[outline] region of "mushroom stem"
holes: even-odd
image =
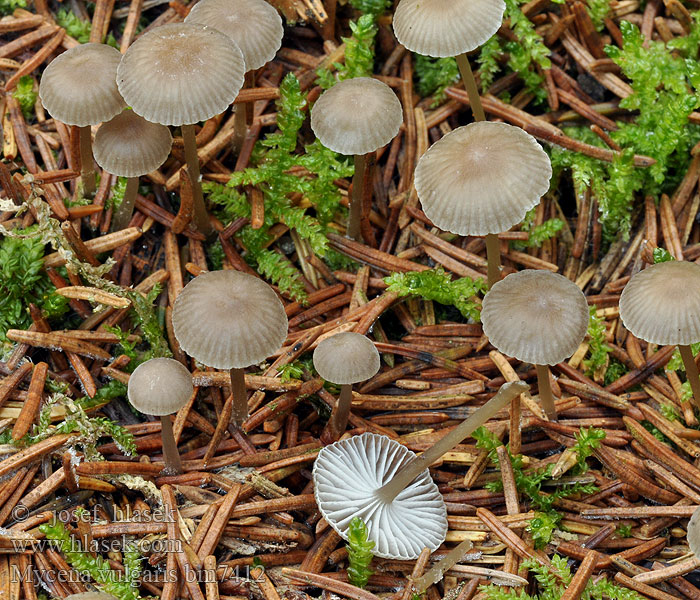
[[[160,416],[161,422],[161,435],[162,447],[164,455],[165,463],[164,473],[168,475],[180,475],[183,471],[181,460],[174,436],[172,422],[169,415]]]
[[[346,236],[357,241],[361,241],[360,224],[364,178],[367,165],[366,155],[354,155],[354,173],[352,183],[352,195],[347,223]]]
[[[384,502],[389,503],[402,491],[420,474],[444,454],[453,448],[491,418],[500,410],[506,407],[514,397],[528,390],[530,386],[522,381],[505,383],[494,396],[484,405],[478,409],[469,417],[444,436],[430,448],[401,467],[390,481],[376,491],[376,496]]]
[[[469,540],[464,540],[454,548],[437,563],[432,566],[426,573],[413,582],[413,587],[420,596],[432,585],[439,582],[443,578],[445,573],[461,560],[463,559],[466,553],[473,548],[473,543]]]
[[[700,375],[692,353],[691,347],[688,345],[679,345],[678,347],[686,372],[686,377],[690,384],[693,394],[693,400],[697,408],[700,408]]]
[[[235,105],[234,122],[234,131],[231,144],[232,152],[234,155],[238,155],[242,148],[245,138],[247,130],[247,103],[238,103]]]
[[[210,235],[213,231],[204,202],[200,179],[199,159],[197,153],[194,125],[189,124],[181,126],[184,145],[185,155],[188,172],[192,184],[194,200],[194,221],[198,230],[206,236]]]
[[[455,57],[460,74],[468,95],[470,105],[475,121],[485,121],[486,119],[484,110],[481,101],[478,89],[467,55],[464,53]]]
[[[233,405],[231,417],[231,423],[236,427],[241,428],[242,424],[248,417],[248,412],[247,393],[245,384],[244,371],[242,368],[232,368],[230,371],[230,378],[233,401]]]
[[[330,417],[327,428],[329,442],[335,442],[342,436],[345,431],[350,413],[352,397],[352,384],[342,384],[339,397]]]
[[[500,245],[497,234],[490,233],[485,236],[487,255],[487,260],[488,286],[491,287],[500,280],[501,272],[501,266]]]
[[[93,198],[96,188],[96,178],[92,148],[91,125],[79,127],[79,138],[81,169],[81,178],[83,190],[83,196],[86,198]]]
[[[127,227],[131,219],[138,189],[139,177],[129,177],[127,180],[125,193],[123,199],[112,220],[111,231],[118,231]]]
[[[543,409],[548,419],[553,421],[557,420],[557,415],[549,377],[549,367],[545,365],[535,365],[537,374],[539,394],[540,401]]]

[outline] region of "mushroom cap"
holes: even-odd
[[[583,292],[572,282],[562,275],[542,270],[524,270],[510,275],[493,285],[485,296],[482,304],[481,319],[484,333],[498,350],[521,361],[539,365],[554,365],[571,356],[576,350],[585,337],[589,321],[588,305]]]
[[[462,235],[483,235],[505,231],[520,222],[528,211],[539,203],[542,195],[547,192],[552,172],[550,159],[534,138],[518,127],[502,123],[488,122],[475,122],[453,130],[430,147],[421,157],[415,169],[415,187],[425,213],[436,226],[446,231]]]
[[[242,53],[232,40],[215,29],[196,24],[177,23],[160,26],[140,37],[124,54],[117,70],[117,84],[124,99],[135,112],[149,121],[174,126],[197,123],[224,111],[236,97],[244,81],[245,65]]]
[[[45,69],[40,80],[39,95],[43,105],[52,117],[68,125],[83,126],[94,125],[108,120],[121,112],[126,105],[116,86],[116,71],[122,56],[119,51],[105,44],[95,43],[87,43],[72,48],[56,57]]]
[[[186,285],[178,296],[174,304],[172,317],[174,334],[184,351],[205,365],[219,369],[243,368],[259,362],[279,350],[287,335],[288,321],[284,308],[275,291],[266,283],[255,276],[232,270],[208,272],[198,276]]]
[[[94,157],[99,166],[108,172],[123,177],[138,177],[154,171],[163,164],[169,155],[172,143],[171,134],[166,126],[148,121],[138,115],[132,110],[125,110],[107,122],[102,124],[96,133],[93,148]]]
[[[368,528],[368,539],[376,542],[372,553],[382,558],[408,560],[417,558],[425,546],[435,551],[443,542],[447,532],[447,512],[442,496],[426,469],[390,503],[380,500],[374,492],[390,480],[400,467],[414,458],[415,454],[397,442],[383,436],[371,433],[363,433],[325,447],[318,454],[313,469],[314,495],[322,515],[344,540],[348,540],[348,525],[355,515],[362,518]]]
[[[691,550],[697,558],[700,558],[700,507],[698,507],[692,515],[687,528],[687,539]]]
[[[391,88],[382,82],[368,77],[358,77],[339,82],[319,96],[311,111],[311,128],[324,146],[336,152],[347,155],[363,155],[374,151],[390,142],[397,134],[403,121],[403,113],[401,103]]]
[[[700,265],[693,262],[669,261],[650,266],[634,275],[623,289],[619,302],[620,316],[626,328],[637,337],[649,342],[664,345],[687,345],[700,341]]]
[[[176,360],[169,358],[153,358],[142,363],[134,370],[129,379],[128,388],[128,397],[131,404],[142,413],[158,416],[169,415],[179,410],[187,403],[193,392],[192,378],[189,370]]]
[[[91,591],[86,592],[78,593],[67,596],[64,600],[119,600],[114,596],[105,592]]]
[[[281,45],[284,32],[281,18],[276,9],[264,0],[201,0],[192,9],[185,19],[185,23],[195,23],[212,27],[231,38],[240,48],[244,57],[246,71],[258,69],[274,58]]]
[[[409,50],[424,55],[435,57],[448,57],[472,51],[483,44],[494,35],[501,25],[505,8],[504,0],[401,0],[396,9],[393,19],[394,32],[398,41]]]
[[[374,344],[364,335],[352,332],[342,332],[327,338],[320,342],[313,354],[313,361],[315,369],[323,379],[332,383],[341,385],[352,384],[365,381],[375,375],[380,367],[380,356]]]

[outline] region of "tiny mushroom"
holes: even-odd
[[[353,181],[352,197],[347,225],[347,236],[359,241],[363,182],[367,165],[367,155],[387,144],[396,136],[403,122],[402,106],[395,93],[384,83],[368,77],[358,77],[339,82],[320,96],[311,110],[311,128],[322,144],[335,152],[354,156],[355,170]]]
[[[492,345],[505,354],[536,366],[540,401],[547,417],[552,420],[556,419],[556,412],[549,379],[549,365],[557,364],[573,354],[585,337],[589,320],[589,312],[585,296],[578,286],[562,275],[542,270],[525,270],[509,275],[492,287],[483,300],[481,316],[483,331]]]
[[[380,358],[375,346],[365,335],[352,332],[343,332],[329,337],[320,342],[313,354],[314,367],[321,377],[327,381],[341,386],[340,395],[331,416],[328,426],[328,436],[331,441],[336,441],[345,431],[351,407],[352,395],[352,384],[362,382],[374,376],[380,368]]]
[[[95,591],[87,591],[66,596],[64,600],[119,600],[113,595],[108,593]]]
[[[692,551],[696,558],[700,559],[700,506],[693,513],[690,519],[687,529],[687,540]]]
[[[186,405],[194,391],[190,372],[179,361],[169,358],[154,358],[144,362],[137,367],[130,376],[128,386],[128,398],[133,407],[145,414],[160,416],[162,429],[161,435],[165,462],[165,472],[171,475],[182,474],[181,461],[173,433],[172,423],[169,416]]]

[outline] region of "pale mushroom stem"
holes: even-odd
[[[96,188],[96,178],[92,148],[91,126],[87,126],[79,127],[79,140],[81,167],[81,177],[83,197],[90,198],[94,196]]]
[[[213,231],[206,209],[204,202],[200,179],[199,159],[197,153],[194,125],[190,124],[181,126],[187,167],[192,185],[194,200],[194,221],[197,228],[200,232],[206,236],[210,235]]]
[[[328,429],[329,438],[332,438],[332,441],[338,441],[345,431],[350,413],[352,398],[352,384],[342,384],[339,397],[329,420]]]
[[[539,394],[540,401],[543,409],[546,415],[549,420],[557,420],[557,415],[549,377],[549,367],[545,365],[535,365],[537,374]]]
[[[488,286],[491,287],[500,280],[501,270],[501,266],[500,245],[497,234],[491,234],[486,234],[485,238],[487,254],[487,268]]]
[[[164,472],[168,475],[180,475],[183,471],[181,460],[174,436],[172,422],[169,415],[160,416],[161,422],[161,439],[165,462]]]
[[[470,104],[475,121],[485,121],[486,119],[484,110],[481,101],[478,89],[467,55],[463,53],[455,57],[460,74],[468,95]]]
[[[413,582],[413,587],[420,596],[432,585],[439,582],[443,578],[445,573],[461,560],[463,559],[466,553],[473,548],[473,543],[469,540],[464,540],[454,548],[437,563],[430,568],[426,573]]]
[[[131,219],[138,190],[139,177],[131,177],[127,179],[125,194],[119,207],[113,217],[111,227],[113,231],[118,231],[127,227]]]
[[[505,383],[494,396],[484,405],[478,409],[468,418],[443,437],[430,448],[410,461],[400,468],[391,480],[376,491],[376,496],[383,502],[390,503],[420,474],[444,454],[452,449],[463,440],[470,435],[480,426],[491,418],[500,410],[506,407],[514,397],[528,390],[530,386],[523,381]]]
[[[700,375],[692,353],[691,347],[688,345],[679,345],[678,347],[686,372],[686,376],[690,384],[693,394],[693,400],[696,406],[700,409]]]
[[[245,383],[244,370],[241,368],[232,368],[230,371],[230,378],[233,401],[233,405],[231,417],[231,422],[235,427],[240,428],[245,420],[248,418],[248,408],[247,393]]]
[[[350,203],[346,232],[346,236],[354,240],[361,241],[360,224],[360,220],[362,208],[362,201],[364,178],[367,164],[366,155],[354,155],[354,173],[352,183],[352,197]]]

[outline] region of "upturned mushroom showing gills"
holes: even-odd
[[[335,152],[354,156],[355,171],[346,233],[349,238],[360,240],[360,221],[363,181],[367,164],[366,155],[386,145],[397,135],[403,121],[403,113],[400,101],[390,87],[374,78],[358,77],[339,82],[319,96],[311,111],[311,128],[322,144]]]
[[[588,306],[583,292],[572,282],[564,276],[547,271],[533,270],[524,270],[510,275],[494,285],[484,297],[481,315],[483,331],[492,345],[505,355],[536,365],[540,401],[544,412],[551,421],[557,418],[549,377],[549,365],[554,365],[570,357],[576,350],[585,337],[589,320]]]
[[[387,437],[369,433],[345,439],[323,448],[316,459],[313,470],[314,492],[319,509],[327,521],[344,539],[348,539],[348,526],[353,517],[358,516],[368,525],[368,539],[376,543],[372,553],[383,558],[409,560],[417,558],[425,546],[435,551],[443,542],[447,531],[447,511],[441,494],[429,474],[428,467],[507,405],[517,395],[528,390],[528,385],[522,382],[504,384],[494,397],[419,456]]]
[[[321,377],[327,381],[341,386],[340,396],[330,418],[327,431],[330,441],[336,441],[344,433],[350,412],[352,397],[352,384],[362,382],[374,376],[380,368],[380,358],[375,346],[366,336],[352,332],[342,332],[327,338],[320,342],[313,354],[314,367]]]
[[[424,212],[438,228],[461,235],[485,235],[488,264],[488,282],[490,287],[500,279],[500,252],[497,234],[507,230],[522,221],[528,211],[538,204],[548,189],[552,171],[549,157],[533,137],[518,127],[502,123],[483,122],[471,124],[455,129],[433,144],[421,157],[416,166],[414,184]]]
[[[107,121],[121,112],[126,105],[116,86],[116,73],[121,57],[119,51],[105,44],[88,43],[74,47],[55,58],[44,71],[40,81],[39,94],[42,104],[53,118],[66,124],[79,127],[81,171],[81,178],[84,197],[90,197],[94,194],[96,178],[93,162],[91,126]]]
[[[248,416],[247,396],[244,377],[244,368],[260,362],[280,349],[287,335],[288,321],[283,305],[272,288],[259,278],[242,272],[229,270],[205,273],[190,281],[179,294],[174,304],[172,317],[174,334],[184,351],[201,363],[210,367],[229,370],[233,397],[232,424],[239,428]]]
[[[634,275],[622,291],[619,303],[620,317],[624,325],[633,335],[647,342],[663,345],[678,345],[679,350],[693,394],[693,400],[696,406],[700,408],[700,378],[690,345],[700,340],[700,265],[693,262],[669,261],[652,265]]]
[[[130,376],[128,386],[128,397],[131,404],[142,413],[156,416],[160,416],[162,429],[162,444],[165,461],[165,472],[171,475],[182,474],[182,467],[180,457],[174,437],[172,423],[169,416],[184,407],[194,392],[190,371],[179,362],[170,358],[155,358],[144,362],[137,367]]]

